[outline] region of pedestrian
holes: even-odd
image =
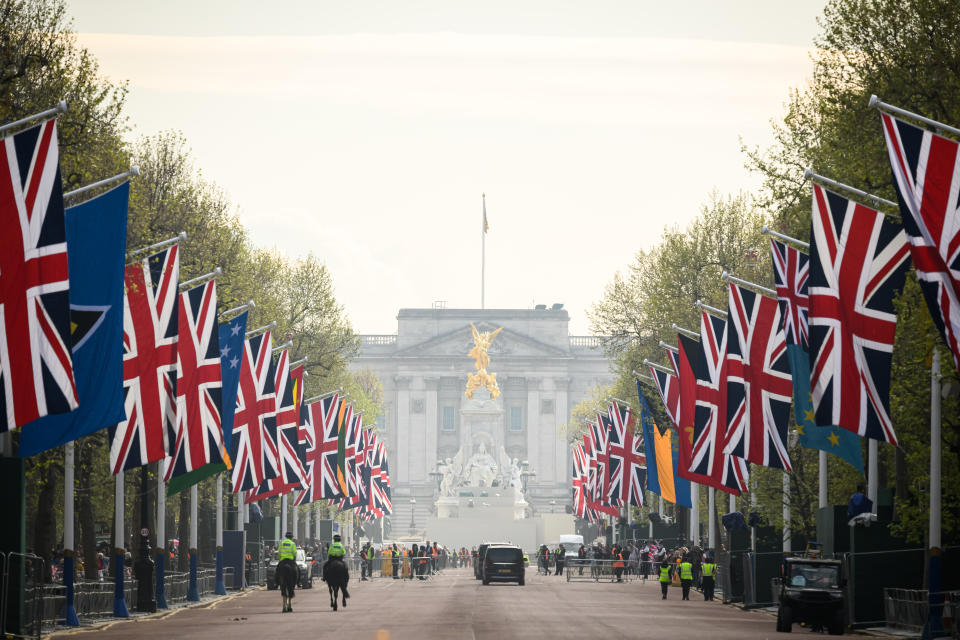
[[[556,575],[558,576],[562,575],[563,570],[564,566],[565,550],[561,544],[557,549],[555,553],[555,557]]]
[[[712,555],[707,555],[702,565],[702,588],[705,601],[712,601],[714,597],[715,576],[716,572],[716,565],[713,561]]]
[[[392,547],[391,557],[392,565],[392,569],[393,579],[399,579],[400,575],[399,566],[400,566],[399,551],[396,543],[394,543]]]
[[[583,571],[583,566],[587,557],[586,550],[583,544],[581,544],[578,551],[578,563],[579,567],[578,571],[578,575],[582,577]]]
[[[688,553],[684,555],[680,564],[680,575],[682,591],[682,600],[689,600],[689,593],[691,585],[693,581],[692,564]]]
[[[550,575],[551,573],[549,568],[550,560],[550,553],[548,548],[546,544],[543,544],[540,549],[538,553],[538,559],[540,567],[545,575]]]
[[[659,571],[659,579],[662,595],[662,599],[666,601],[669,586],[672,579],[672,566],[666,559],[660,564]]]

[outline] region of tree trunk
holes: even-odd
[[[52,551],[56,542],[55,538],[57,527],[55,515],[57,510],[53,508],[56,489],[56,483],[58,474],[55,466],[47,462],[45,471],[42,475],[43,484],[38,495],[38,507],[34,522],[34,553],[44,559],[45,567],[49,567],[52,560]],[[44,582],[51,582],[51,571],[44,571]],[[60,449],[57,449],[50,453],[54,453]]]
[[[901,447],[897,447],[895,451],[895,498],[894,503],[895,507],[894,520],[900,521],[900,517],[898,506],[904,504],[909,496],[908,488],[907,467],[906,455]]]

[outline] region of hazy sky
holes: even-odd
[[[523,308],[562,301],[571,314],[571,332],[587,333],[586,312],[616,271],[625,267],[638,249],[654,245],[666,224],[686,224],[714,186],[722,192],[755,189],[760,180],[746,171],[739,141],[764,145],[770,140],[770,119],[781,116],[789,87],[802,86],[812,67],[808,55],[824,0],[602,1],[397,0],[355,1],[169,0],[153,4],[120,0],[69,0],[75,29],[111,79],[131,82],[128,113],[139,135],[175,128],[184,132],[204,173],[227,191],[256,242],[298,257],[312,251],[330,267],[339,297],[359,333],[394,333],[400,307],[426,307],[440,299],[450,307],[479,307],[481,193],[487,193],[487,308]]]

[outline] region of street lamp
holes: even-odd
[[[409,502],[411,507],[411,519],[409,527],[410,529],[410,534],[413,535],[416,533],[416,528],[414,516],[415,512],[416,499],[413,497],[411,497]]]
[[[439,491],[441,486],[442,480],[444,474],[440,471],[440,467],[444,465],[443,461],[438,459],[437,461],[435,470],[429,473],[428,475],[435,480],[437,490]]]
[[[520,473],[522,489],[524,493],[526,493],[529,480],[536,477],[536,471],[529,469],[530,463],[526,459],[520,463],[521,469],[521,473]]]

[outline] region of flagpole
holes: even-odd
[[[25,117],[10,123],[0,126],[0,134],[3,134],[12,129],[35,120],[43,119],[59,115],[68,111],[67,101],[61,99],[57,106],[39,113]]]
[[[716,533],[716,514],[715,487],[708,487],[708,546],[716,552],[717,541]]]
[[[942,132],[960,136],[960,129],[955,128],[937,121],[906,110],[883,102],[875,95],[871,95],[868,106],[893,115],[899,115],[904,117],[911,118],[935,128]]]
[[[161,467],[157,475],[157,514],[156,537],[156,580],[155,597],[158,609],[168,609],[165,597],[165,565],[166,557],[165,522],[166,490]]]
[[[878,456],[878,441],[872,438],[868,438],[868,497],[872,502],[872,512],[875,516],[877,512],[878,476],[877,462]]]
[[[485,200],[485,192],[482,196],[482,203],[483,215],[481,228],[482,246],[481,269],[481,309],[485,309],[485,245],[486,223]]]
[[[189,575],[187,595],[187,601],[199,601],[198,584],[198,548],[198,484],[193,484],[190,488],[190,511],[189,544],[188,552],[189,556]]]
[[[127,171],[121,173],[78,188],[63,194],[64,199],[77,196],[102,186],[106,185],[140,175],[139,167],[135,165]]]
[[[223,578],[223,499],[222,473],[215,476],[216,488],[216,559],[215,592],[218,595],[226,595],[225,585]]]
[[[841,183],[813,172],[809,167],[804,172],[804,178],[829,189],[830,188],[847,191],[854,195],[871,201],[875,207],[883,205],[893,208],[899,211],[898,205],[891,201],[864,191],[843,183]]]
[[[819,508],[824,508],[828,506],[828,492],[827,475],[828,469],[827,452],[821,449],[818,453],[819,472],[818,485],[818,504]]]
[[[75,626],[80,625],[75,609],[74,588],[75,562],[74,541],[75,537],[74,524],[75,458],[75,441],[68,441],[65,446],[64,477],[64,529],[63,580],[66,592],[66,601],[64,615],[66,625]]]

